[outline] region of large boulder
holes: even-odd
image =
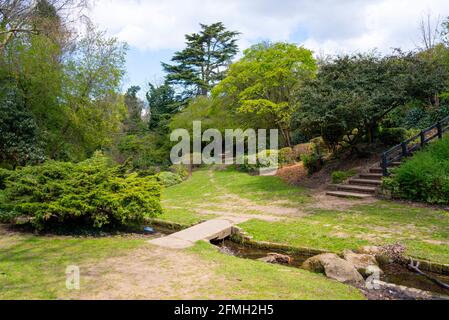
[[[320,273],[324,273],[328,277],[336,280],[341,282],[353,284],[364,284],[364,279],[362,276],[355,268],[352,264],[336,255],[331,253],[325,253],[310,258],[303,263],[303,268],[310,271]]]
[[[268,253],[267,256],[259,259],[257,260],[269,263],[292,264],[292,259],[290,256],[276,253]]]
[[[344,259],[350,263],[355,267],[357,271],[365,277],[369,277],[371,275],[375,273],[379,275],[383,273],[379,267],[375,257],[369,254],[357,254],[350,250],[344,250],[343,255]]]

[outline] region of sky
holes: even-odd
[[[199,23],[209,24],[220,21],[229,29],[241,32],[238,43],[241,51],[260,41],[286,41],[302,45],[314,51],[316,55],[338,54],[371,51],[375,49],[383,53],[390,52],[394,47],[409,50],[415,49],[420,43],[419,25],[422,18],[430,14],[434,23],[449,16],[449,0],[444,0],[95,0],[89,14],[94,23],[109,35],[128,43],[129,49],[127,57],[127,75],[124,82],[124,88],[134,84],[146,89],[148,82],[160,83],[164,75],[160,62],[169,62],[174,52],[184,48],[185,34],[199,31]]]

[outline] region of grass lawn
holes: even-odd
[[[5,235],[0,236],[0,299],[44,299],[113,298],[117,296],[125,299],[133,297],[163,299],[190,298],[251,299],[363,299],[363,295],[356,289],[328,279],[323,276],[296,269],[228,256],[220,253],[212,245],[202,242],[188,250],[172,251],[151,246],[142,239],[132,239],[124,237],[87,238],[37,236],[24,234]],[[67,265],[80,265],[81,275],[81,292],[68,291],[65,287],[65,270]],[[149,287],[141,286],[148,283]]]
[[[337,204],[334,210],[325,210],[314,207],[314,199],[307,190],[287,185],[276,177],[268,177],[252,176],[231,170],[221,171],[200,170],[194,173],[191,179],[177,186],[164,190],[163,203],[167,213],[162,218],[176,222],[192,222],[213,218],[212,216],[198,214],[198,208],[226,206],[226,195],[233,195],[263,206],[268,205],[265,211],[268,215],[273,208],[269,205],[274,203],[287,209],[295,206],[307,214],[299,215],[287,215],[280,221],[264,221],[256,218],[239,225],[257,240],[261,240],[339,252],[345,249],[355,249],[364,245],[380,245],[399,242],[407,246],[408,254],[418,258],[426,259],[442,263],[449,263],[449,212],[427,208],[419,208],[387,201],[377,201],[371,204],[360,205],[354,199],[348,208],[339,208]],[[246,214],[258,213],[251,209],[252,205],[242,205],[238,207],[228,207],[230,212]],[[171,208],[176,204],[176,209]]]
[[[281,207],[297,207],[311,200],[305,189],[293,188],[287,185],[277,177],[267,177],[253,176],[230,169],[222,171],[215,171],[204,169],[194,172],[193,177],[181,184],[165,189],[162,196],[162,202],[164,209],[164,213],[160,218],[166,220],[189,225],[204,220],[210,219],[227,212],[234,213],[235,209],[232,204],[241,204],[239,213],[248,214],[258,214],[262,211],[247,205],[250,201],[260,205],[267,205],[275,203]],[[200,212],[209,211],[207,215]]]
[[[293,299],[302,300],[318,299],[322,300],[337,299],[364,299],[364,296],[358,290],[354,288],[329,279],[322,275],[313,273],[303,270],[246,259],[239,258],[220,253],[210,244],[203,242],[199,242],[191,251],[197,254],[203,259],[213,261],[216,265],[214,269],[217,274],[224,277],[230,283],[229,292],[229,298],[236,299],[285,299],[289,300]]]
[[[109,256],[118,255],[128,250],[135,248],[144,243],[143,240],[118,237],[106,238],[86,238],[34,236],[25,234],[5,235],[0,234],[0,299],[55,299],[67,293],[65,286],[66,275],[65,270],[68,265],[79,265],[93,261],[97,261]]]

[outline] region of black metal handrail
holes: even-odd
[[[381,162],[381,166],[384,177],[389,175],[388,169],[394,162],[398,162],[403,158],[411,155],[415,151],[421,149],[429,142],[435,139],[435,138],[442,139],[444,133],[449,131],[449,116],[439,121],[430,127],[421,131],[419,134],[404,141],[388,150],[383,153]]]

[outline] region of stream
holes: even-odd
[[[378,266],[385,272],[381,277],[381,281],[385,282],[417,289],[430,292],[438,295],[449,296],[449,290],[443,288],[433,282],[425,277],[418,274],[399,264],[392,263],[390,264],[382,264]],[[237,257],[256,260],[267,256],[269,252],[285,254],[285,252],[278,252],[275,250],[260,249],[246,246],[232,241],[228,239],[224,240],[216,241],[211,241],[211,243],[219,247],[221,252],[225,254],[233,255]],[[303,262],[311,257],[309,256],[297,254],[288,254],[293,260],[289,266],[297,268],[301,268]],[[449,283],[449,276],[447,276],[426,271],[425,273],[445,283]]]

